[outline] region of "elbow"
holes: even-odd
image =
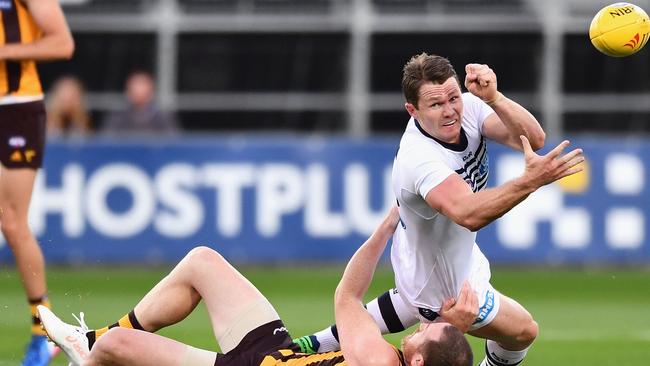
[[[344,291],[342,290],[340,284],[336,289],[334,295],[334,301],[335,309],[339,303],[340,304],[345,297],[343,293]]]
[[[67,60],[71,59],[74,53],[75,49],[75,44],[74,40],[70,37],[69,39],[65,41],[61,48],[61,58]]]
[[[540,131],[536,136],[532,137],[530,141],[532,149],[536,151],[540,149],[544,146],[546,137],[546,135],[544,131],[540,129]]]
[[[488,224],[482,220],[472,217],[465,217],[455,222],[460,225],[473,232],[476,232]]]

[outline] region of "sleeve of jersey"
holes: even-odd
[[[434,188],[444,181],[446,178],[455,173],[452,169],[442,162],[437,160],[430,160],[419,163],[415,167],[415,188],[421,197],[426,198],[426,195]]]
[[[478,131],[482,131],[483,124],[487,117],[494,113],[494,110],[479,98],[475,96],[470,93],[467,93],[467,97],[463,101],[465,105],[464,112],[469,114],[472,116],[466,116],[465,120],[475,121],[477,124]]]

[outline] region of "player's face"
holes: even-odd
[[[461,90],[456,77],[451,77],[442,84],[426,83],[421,86],[419,92],[419,99],[417,107],[410,103],[406,103],[406,108],[410,115],[418,120],[423,129],[432,136],[442,141],[449,143],[460,143],[460,132],[463,106]]]
[[[421,323],[417,330],[413,333],[407,336],[402,339],[402,351],[407,362],[410,363],[411,358],[417,354],[420,346],[427,342],[440,340],[442,336],[444,328],[451,325],[445,322],[436,322],[432,323]]]

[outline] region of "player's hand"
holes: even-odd
[[[497,78],[495,73],[488,65],[480,64],[467,64],[465,68],[466,73],[465,86],[469,92],[478,97],[487,103],[490,104],[501,98],[497,88]]]
[[[526,166],[524,175],[531,184],[536,188],[546,185],[567,176],[575,174],[584,170],[579,164],[585,160],[582,149],[578,148],[571,151],[563,155],[562,154],[564,150],[570,143],[568,140],[564,140],[546,155],[540,156],[534,152],[528,140],[525,136],[521,135],[520,138],[522,142]]]
[[[440,310],[440,314],[444,320],[455,326],[457,328],[464,333],[466,333],[477,318],[479,309],[478,298],[476,294],[467,281],[465,281],[457,299],[450,298],[445,300]]]

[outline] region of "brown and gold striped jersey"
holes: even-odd
[[[0,46],[7,44],[16,43],[28,44],[33,42],[41,37],[42,33],[24,4],[21,0],[0,0],[0,21],[2,26],[0,28]],[[15,61],[0,60],[0,97],[9,95],[21,97],[29,97],[42,95],[42,89],[37,70],[35,61],[31,60]]]
[[[266,356],[260,364],[260,366],[342,366],[346,366],[347,364],[341,351],[333,352],[311,354],[297,353],[288,349],[282,349]],[[404,366],[406,365],[401,351],[394,347],[393,347],[399,358],[399,365],[395,366]]]

